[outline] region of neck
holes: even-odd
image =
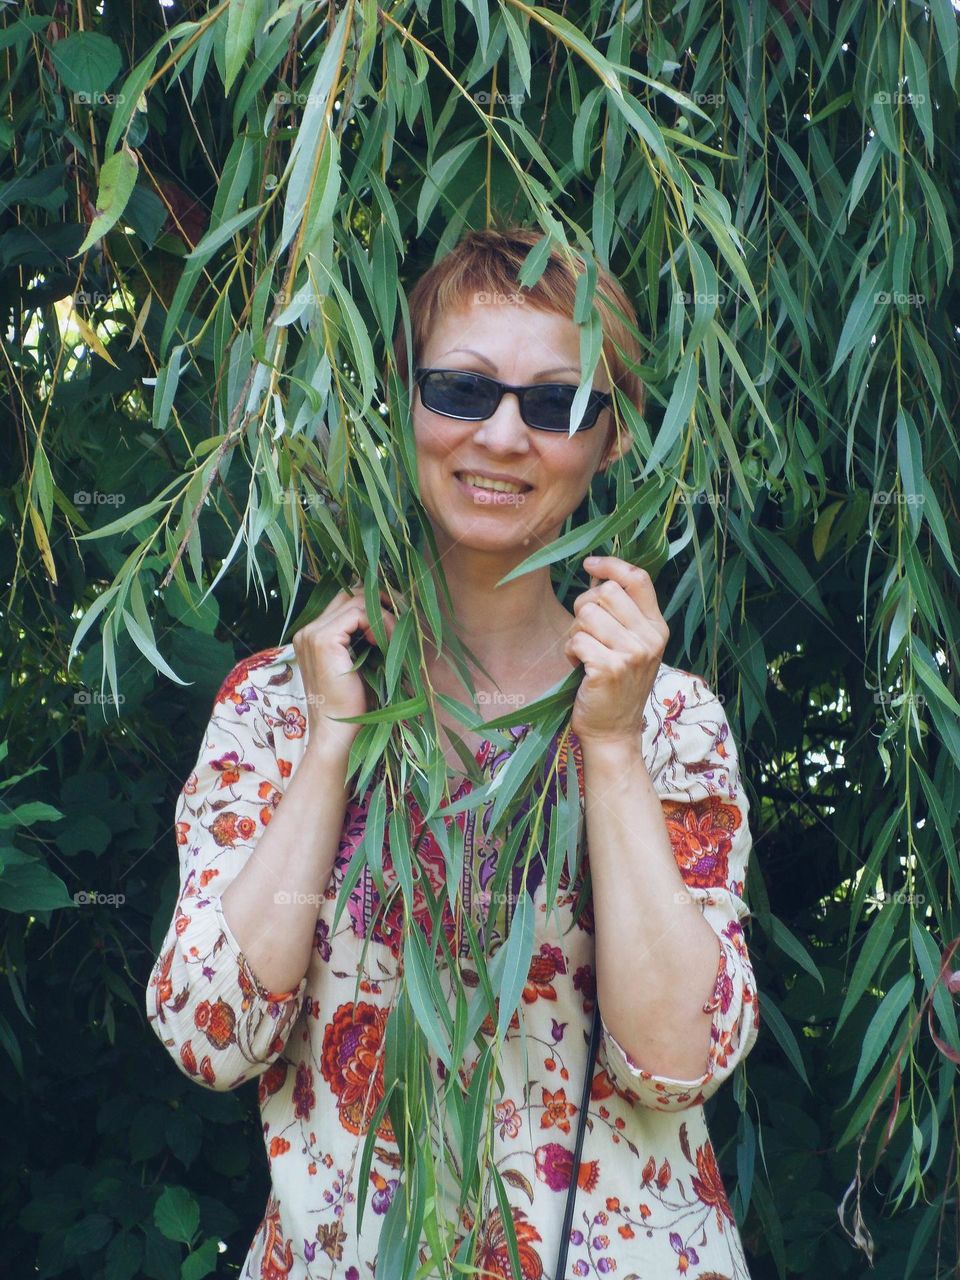
[[[448,621],[444,602],[444,622],[495,678],[521,667],[528,669],[532,661],[551,649],[555,661],[559,653],[558,638],[570,624],[572,617],[556,598],[548,568],[538,570],[498,586],[498,581],[534,549],[524,548],[510,560],[503,555],[440,545],[438,549],[443,559],[443,567],[453,608],[453,619]],[[437,652],[428,644],[428,656],[435,661]]]

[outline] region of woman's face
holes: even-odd
[[[602,410],[593,428],[573,434],[532,429],[521,419],[517,397],[506,393],[492,416],[480,422],[458,421],[424,408],[418,390],[413,398],[413,418],[422,502],[431,520],[441,555],[457,545],[476,550],[511,553],[518,559],[556,538],[565,519],[581,502],[598,467],[618,457],[611,409]],[[579,330],[572,320],[524,304],[472,303],[442,315],[421,352],[422,366],[469,370],[515,385],[562,382],[576,387],[579,380]],[[475,490],[460,478],[466,475],[502,477],[531,487],[518,494]],[[594,390],[609,391],[602,365],[598,365],[593,382]]]

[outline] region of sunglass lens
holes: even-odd
[[[471,419],[489,416],[493,409],[497,391],[488,382],[477,375],[459,371],[440,371],[428,374],[424,379],[421,388],[423,401],[427,408],[446,415]]]
[[[560,384],[548,385],[530,389],[526,393],[526,412],[532,423],[543,429],[559,431],[569,430],[569,415],[576,391],[575,387]],[[589,410],[584,425],[588,425],[591,417]]]

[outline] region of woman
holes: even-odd
[[[632,308],[615,281],[602,272],[597,286],[607,364],[598,364],[591,403],[578,432],[568,435],[569,396],[579,381],[579,332],[572,318],[577,275],[557,256],[531,289],[517,289],[516,273],[539,233],[514,229],[471,233],[419,281],[410,298],[415,382],[412,410],[421,495],[449,586],[457,634],[476,659],[477,706],[525,705],[583,664],[570,739],[583,789],[587,848],[577,880],[562,878],[556,904],[537,886],[534,956],[501,1061],[504,1083],[491,1155],[507,1187],[525,1280],[553,1280],[567,1188],[578,1183],[566,1276],[749,1275],[704,1120],[703,1105],[753,1047],[759,1024],[755,983],[740,923],[749,914],[742,896],[750,845],[747,802],[722,705],[700,678],[661,662],[668,634],[649,575],[615,556],[586,560],[591,585],[568,611],[554,595],[548,569],[496,586],[509,570],[556,535],[583,498],[596,471],[613,464],[626,444],[609,404],[609,377],[640,407],[643,390],[619,351],[637,352],[615,309],[633,320]],[[257,1078],[272,1193],[241,1276],[370,1280],[382,1219],[398,1186],[399,1155],[387,1115],[379,1126],[368,1186],[358,1186],[359,1151],[383,1091],[383,1031],[397,980],[403,914],[396,895],[384,905],[365,870],[334,933],[331,922],[345,867],[363,835],[367,801],[347,797],[348,752],[359,727],[341,720],[369,709],[349,644],[359,631],[373,639],[361,592],[343,591],[287,645],[256,654],[233,668],[217,696],[204,747],[177,806],[182,892],[148,987],[148,1015],[158,1035],[191,1079],[217,1090]],[[461,811],[465,837],[463,908],[489,920],[494,943],[513,905],[484,899],[500,846]],[[476,1264],[488,1278],[512,1275],[503,1224],[492,1194],[480,1224]],[[581,1161],[572,1168],[589,1026],[598,1000],[602,1026]],[[465,701],[464,688],[432,650],[425,665],[434,689]],[[488,778],[509,755],[457,726]],[[442,855],[429,835],[419,845],[420,864],[437,892],[446,879]],[[589,868],[593,900],[572,924],[580,883]],[[382,863],[388,892],[396,882],[387,846]],[[467,1079],[478,1057],[471,1044],[460,1067]],[[523,1017],[530,1076],[525,1073],[518,1017]],[[447,740],[448,760],[458,776],[463,764]],[[397,337],[398,367],[407,369],[405,346]],[[358,1236],[356,1201],[368,1200]],[[396,619],[382,608],[388,637]]]

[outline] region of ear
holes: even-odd
[[[624,455],[629,447],[629,435],[624,427],[618,432],[616,422],[612,410],[606,410],[610,415],[610,423],[606,445],[599,464],[596,470],[604,472]]]

